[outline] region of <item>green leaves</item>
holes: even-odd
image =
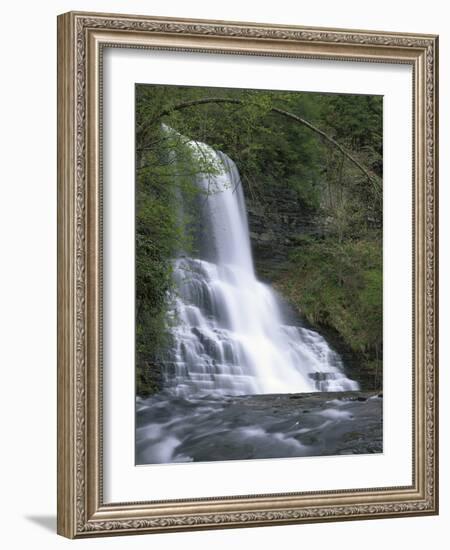
[[[202,192],[194,182],[198,174],[214,176],[222,169],[205,150],[186,144],[190,140],[197,140],[229,155],[238,165],[245,192],[257,209],[275,211],[279,208],[276,197],[283,195],[300,211],[312,213],[326,239],[311,239],[300,237],[298,247],[293,253],[284,278],[278,281],[278,286],[314,324],[328,325],[338,331],[350,347],[363,355],[367,364],[379,366],[381,354],[381,297],[382,293],[381,250],[382,203],[379,185],[382,175],[382,97],[256,90],[136,85],[136,313],[138,365],[155,364],[168,343],[167,318],[168,299],[172,290],[171,259],[181,250],[191,254],[195,247],[193,232],[197,217],[198,202],[204,194],[219,192],[213,185]],[[334,144],[299,122],[279,114],[282,110],[306,120],[342,145],[356,162],[350,162]],[[217,97],[227,100],[220,102],[205,101]],[[357,167],[358,163],[367,169],[366,175]],[[373,173],[376,186],[370,182]],[[181,103],[188,107],[176,109]]]
[[[368,365],[377,358],[381,359],[382,338],[382,261],[380,240],[361,240],[340,242],[334,238],[320,239],[305,238],[292,255],[289,268],[276,285],[306,317],[312,324],[328,326],[338,332],[349,347],[364,357]]]

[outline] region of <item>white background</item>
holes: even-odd
[[[411,390],[412,376],[411,353],[412,288],[411,229],[412,201],[405,198],[412,196],[412,129],[411,125],[412,85],[412,70],[409,66],[375,63],[363,63],[216,55],[109,48],[104,55],[103,73],[104,79],[104,321],[104,496],[106,502],[135,502],[149,499],[158,500],[166,499],[309,491],[332,489],[411,485]],[[383,170],[384,208],[383,276],[384,284],[384,377],[383,381],[384,431],[383,453],[374,455],[321,457],[279,460],[229,461],[208,463],[134,466],[134,436],[135,398],[134,361],[135,357],[134,302],[134,231],[135,211],[134,90],[136,82],[222,86],[231,85],[247,87],[347,93],[369,93],[383,95],[385,149]]]
[[[6,548],[59,548],[70,544],[135,548],[189,549],[258,547],[262,549],[292,545],[339,549],[357,545],[369,550],[401,544],[410,549],[447,547],[445,541],[450,531],[449,434],[450,407],[448,399],[441,399],[441,517],[399,519],[160,535],[70,542],[54,535],[56,504],[56,139],[56,14],[75,9],[296,24],[437,33],[441,34],[441,68],[447,66],[450,49],[450,32],[444,3],[436,0],[399,2],[380,0],[375,5],[354,0],[303,2],[280,0],[273,2],[246,2],[229,0],[225,3],[195,0],[154,0],[150,2],[105,0],[28,2],[18,0],[2,6],[2,83],[0,87],[1,181],[0,221],[1,225],[0,318],[2,380],[0,405],[2,422],[0,478],[2,531],[2,546]],[[449,251],[450,217],[446,212],[449,202],[449,163],[444,154],[450,147],[450,136],[447,122],[450,118],[450,91],[448,72],[441,70],[441,200],[441,292],[441,388],[450,388],[448,330],[450,263]]]

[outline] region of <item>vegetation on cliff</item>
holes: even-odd
[[[190,237],[195,223],[195,203],[200,192],[193,179],[198,172],[215,174],[217,168],[209,159],[192,153],[183,136],[206,143],[230,156],[238,165],[248,204],[264,213],[270,211],[277,223],[274,232],[293,234],[275,269],[266,268],[264,274],[314,326],[331,328],[357,357],[362,369],[369,373],[374,387],[381,384],[382,337],[382,263],[381,240],[382,216],[382,97],[364,96],[137,85],[136,92],[136,325],[137,391],[141,394],[151,393],[160,386],[159,363],[168,339],[166,315],[172,282],[171,260],[179,250],[192,251],[195,245]],[[315,230],[306,235],[287,217],[277,214],[277,197],[287,197],[293,209],[309,215]],[[252,231],[252,215],[249,230],[257,236],[258,230]],[[177,132],[164,130],[163,123]]]

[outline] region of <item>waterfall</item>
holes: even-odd
[[[303,326],[294,326],[288,322],[283,314],[280,300],[271,288],[256,278],[253,264],[244,196],[237,167],[229,157],[203,143],[189,142],[189,147],[214,161],[220,168],[218,175],[199,175],[195,183],[205,192],[198,210],[198,216],[202,223],[200,257],[181,256],[174,260],[175,289],[170,314],[173,345],[165,365],[166,387],[180,396],[219,395],[233,395],[357,390],[359,385],[345,376],[341,359],[320,334]]]

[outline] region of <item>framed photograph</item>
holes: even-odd
[[[437,325],[437,97],[438,87],[437,36],[73,12],[58,17],[58,533],[69,538],[434,514],[438,512]]]

